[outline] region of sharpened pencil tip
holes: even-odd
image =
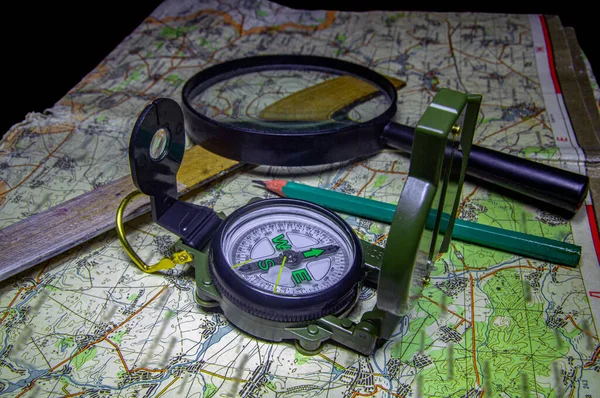
[[[253,182],[260,185],[265,186],[266,186],[266,183],[264,181],[258,180],[252,180],[252,182]]]

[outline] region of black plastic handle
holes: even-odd
[[[560,209],[572,216],[581,206],[587,195],[589,187],[589,177],[525,159],[473,145],[471,150],[466,173],[469,176],[526,196],[535,200],[540,204],[549,204],[553,210]],[[385,127],[381,137],[384,144],[410,153],[412,147],[414,128],[391,122]]]

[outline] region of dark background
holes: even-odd
[[[23,120],[27,112],[34,111],[40,112],[50,107],[72,88],[149,15],[162,2],[155,0],[144,1],[107,0],[100,2],[78,2],[76,7],[69,7],[53,2],[44,2],[34,5],[27,1],[13,2],[10,9],[3,9],[2,39],[3,43],[2,69],[4,73],[2,110],[0,118],[0,136],[4,134],[12,125]],[[524,4],[526,1],[457,1],[440,4],[433,2],[413,2],[372,0],[356,1],[325,0],[313,1],[282,0],[277,2],[296,8],[355,10],[378,9],[433,11],[552,14],[560,17],[563,25],[575,28],[579,43],[593,66],[596,76],[600,75],[600,55],[594,39],[598,37],[598,21],[591,7],[577,2],[548,2],[542,5]]]

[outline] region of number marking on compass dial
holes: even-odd
[[[257,289],[285,296],[297,296],[308,295],[325,290],[333,286],[349,272],[354,260],[354,246],[347,234],[334,221],[312,211],[294,206],[278,206],[274,208],[260,209],[241,217],[229,227],[222,240],[222,245],[225,256],[231,268],[235,270],[235,274]]]

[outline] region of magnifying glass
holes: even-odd
[[[387,147],[411,152],[414,128],[391,121],[397,111],[397,93],[393,81],[368,68],[340,60],[317,56],[279,55],[275,56],[258,56],[230,61],[207,68],[194,76],[185,84],[182,94],[187,133],[194,142],[219,155],[246,163],[283,166],[304,166],[331,163],[374,154]],[[573,214],[581,206],[587,194],[589,183],[588,177],[473,145],[468,162],[467,175],[522,194]]]

